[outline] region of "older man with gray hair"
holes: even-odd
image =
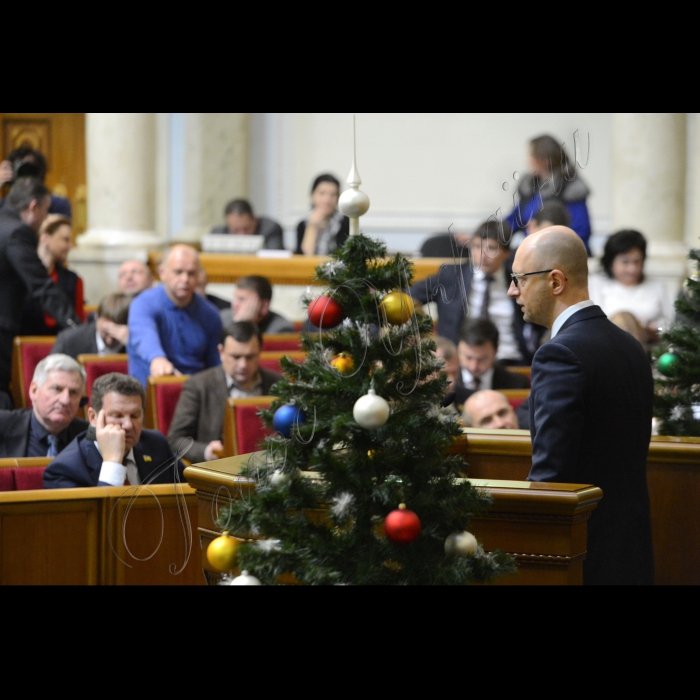
[[[35,369],[29,392],[33,408],[0,411],[0,457],[37,457],[56,456],[81,432],[87,429],[88,422],[76,417],[84,394],[86,376],[83,368],[75,359],[63,354],[51,354],[38,363]]]

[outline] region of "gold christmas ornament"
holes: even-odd
[[[352,357],[346,353],[342,353],[334,358],[331,362],[332,367],[343,374],[350,374],[354,369],[354,363]]]
[[[410,296],[397,290],[386,295],[380,304],[380,309],[382,309],[386,315],[387,322],[393,325],[402,325],[410,320],[414,313],[414,305]]]
[[[219,571],[226,573],[234,569],[236,560],[239,543],[235,538],[229,536],[226,530],[223,534],[210,542],[207,549],[207,559],[212,566]]]

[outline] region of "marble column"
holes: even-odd
[[[612,153],[613,212],[611,233],[626,227],[636,229],[644,234],[648,241],[645,271],[649,277],[664,280],[674,298],[685,276],[688,249],[685,241],[686,209],[686,158],[687,142],[686,115],[681,113],[618,113],[613,115]]]
[[[687,250],[694,249],[700,249],[700,119],[697,113],[688,114],[688,170],[686,223],[685,240]],[[688,275],[696,273],[695,265],[688,262]]]
[[[184,171],[183,178],[184,188],[180,199],[183,224],[174,237],[179,241],[196,243],[216,225],[224,225],[223,210],[229,200],[248,197],[248,169],[249,113],[186,113],[184,128]]]
[[[78,238],[69,258],[70,266],[84,279],[86,301],[97,304],[103,296],[117,289],[117,274],[120,263],[128,259],[137,259],[145,263],[150,250],[165,246],[165,236],[155,232],[156,207],[155,203],[156,183],[156,113],[87,113],[86,118],[86,141],[88,208],[88,231]]]

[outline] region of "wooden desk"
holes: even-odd
[[[496,585],[581,585],[582,569],[586,548],[586,530],[588,518],[602,496],[601,489],[585,485],[537,483],[489,480],[471,480],[493,495],[494,502],[490,511],[472,519],[471,530],[488,551],[498,548],[513,555],[520,567],[517,575],[499,578]],[[199,502],[199,537],[201,545],[201,563],[207,580],[215,585],[222,575],[213,570],[206,558],[206,546],[221,533],[215,523],[219,508],[232,499],[246,497],[255,484],[238,474],[252,455],[242,455],[216,461],[192,465],[185,470],[185,477],[196,491]],[[263,453],[254,453],[258,458]]]
[[[647,480],[650,498],[655,574],[655,584],[660,585],[700,585],[700,528],[698,524],[700,509],[700,438],[663,437],[655,436],[650,443],[647,464]],[[532,460],[530,431],[490,430],[467,428],[464,435],[448,452],[460,454],[468,464],[467,476],[474,479],[501,479],[524,480],[529,473]]]
[[[174,485],[154,485],[139,490],[132,500],[134,490],[128,487],[102,487],[6,492],[0,493],[0,585],[204,585],[196,537],[198,525],[196,494],[186,483],[178,487],[184,499],[176,494]]]
[[[234,284],[241,277],[253,274],[260,274],[268,278],[273,285],[293,285],[304,286],[312,284],[316,268],[329,258],[325,257],[295,255],[290,258],[268,258],[246,255],[200,253],[200,261],[207,273],[210,282]],[[455,264],[453,259],[424,258],[412,260],[414,267],[414,282],[425,279],[438,271],[442,264]],[[163,251],[151,251],[149,255],[149,266],[155,278],[158,279],[158,267],[163,257]]]

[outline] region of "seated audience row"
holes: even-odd
[[[349,234],[349,219],[338,210],[338,203],[340,195],[340,181],[329,173],[320,174],[314,181],[311,190],[311,210],[308,216],[299,222],[296,231],[296,254],[314,256],[325,256],[342,246]],[[227,204],[224,210],[225,225],[211,228],[211,234],[256,235],[264,238],[263,249],[272,250],[281,250],[285,249],[282,227],[270,218],[255,215],[251,203],[244,199],[234,199]]]

